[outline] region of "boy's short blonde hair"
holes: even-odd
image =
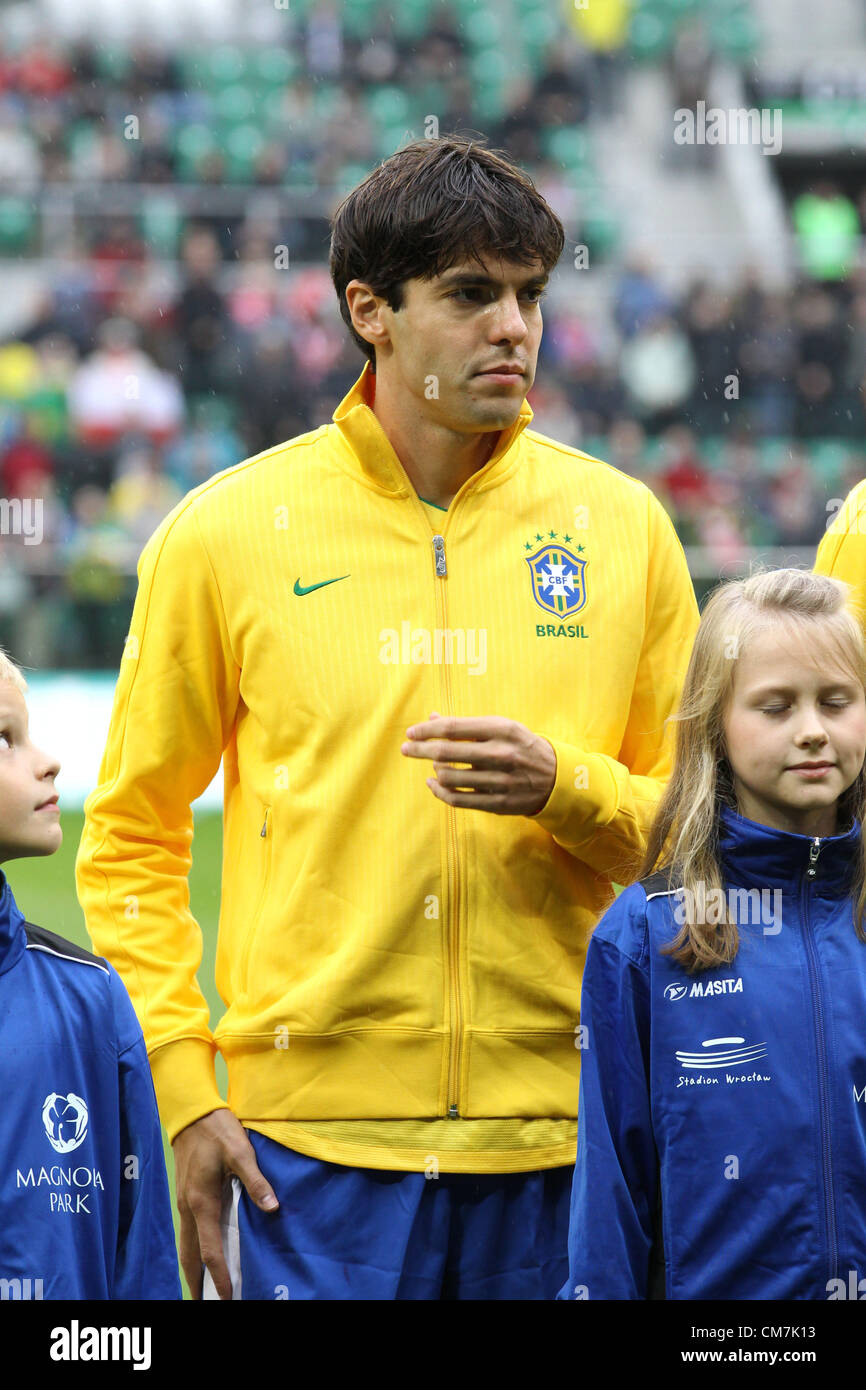
[[[1,647],[0,649],[0,682],[5,681],[9,682],[23,694],[27,689],[27,683],[20,669],[11,659]]]

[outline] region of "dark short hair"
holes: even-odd
[[[566,242],[562,223],[527,175],[503,152],[487,148],[482,138],[453,135],[414,141],[387,158],[342,201],[333,216],[329,266],[343,318],[352,336],[375,370],[375,348],[354,329],[345,294],[346,286],[356,277],[367,284],[395,310],[402,308],[402,282],[412,278],[433,279],[455,263],[492,254],[527,266],[540,259],[547,275],[558,262]]]

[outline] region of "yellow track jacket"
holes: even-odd
[[[486,1141],[441,1167],[467,1171],[510,1171],[573,1161],[581,1046],[579,994],[587,938],[615,883],[633,876],[671,761],[664,721],[675,706],[698,621],[683,551],[663,509],[642,482],[526,428],[533,415],[527,401],[486,465],[465,483],[435,528],[371,408],[376,380],[367,365],[329,423],[214,476],[177,504],[145,546],[98,787],[88,797],[76,878],[91,937],[123,977],[144,1028],[161,1111],[169,1136],[224,1103],[214,1080],[215,1046],[227,1060],[230,1107],[243,1122],[284,1139],[332,1122],[377,1122],[381,1142],[367,1144],[361,1166],[413,1166],[387,1152],[396,1121],[475,1121],[560,1122],[558,1143],[524,1147],[518,1161],[487,1152]],[[424,785],[433,764],[400,755],[407,728],[431,713],[513,718],[550,740],[557,757],[556,786],[537,816],[504,816],[446,806]],[[189,908],[193,800],[208,786],[223,758],[224,838],[216,983],[226,1009],[213,1034],[197,975],[202,936]],[[303,1149],[317,1157],[339,1154],[319,1133]]]
[[[866,480],[856,485],[829,521],[825,534],[818,547],[814,570],[852,585],[851,604],[866,629],[866,532]]]

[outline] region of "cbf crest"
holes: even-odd
[[[584,607],[586,600],[585,570],[587,562],[579,558],[561,544],[548,544],[531,556],[525,557],[532,576],[533,597],[538,605],[546,612],[563,619],[574,615]]]

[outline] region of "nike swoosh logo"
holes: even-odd
[[[294,587],[294,594],[300,596],[313,592],[315,590],[333,583],[339,582],[343,579],[350,577],[350,574],[307,586],[301,586],[299,577],[295,582]]]

